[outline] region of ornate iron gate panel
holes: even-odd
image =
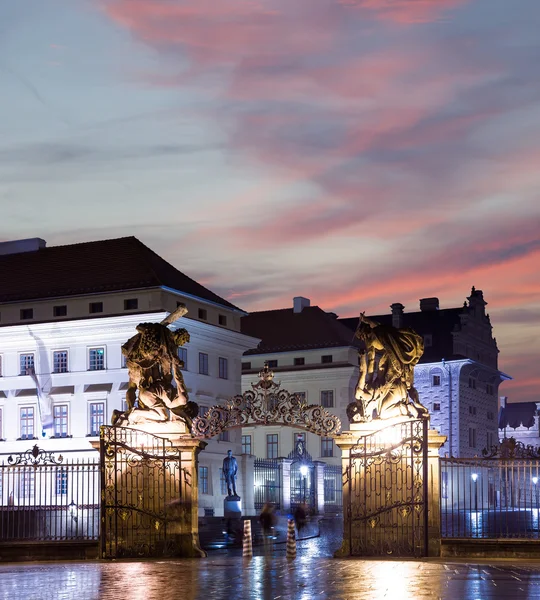
[[[428,476],[427,445],[427,419],[402,422],[388,426],[375,433],[361,437],[351,451],[345,483],[348,487],[349,504],[347,508],[349,525],[350,555],[367,556],[419,557],[427,555],[428,528],[427,523],[427,480]]]
[[[188,471],[183,468],[181,451],[167,440],[151,434],[129,428],[103,426],[101,430],[100,450],[102,486],[102,507],[101,558],[155,557],[174,556],[181,550],[177,547],[176,525],[190,518],[186,511],[191,511],[191,482]]]
[[[281,462],[276,459],[255,459],[254,464],[254,495],[255,509],[259,511],[262,509],[265,503],[272,503],[276,509],[281,509],[281,487],[282,475]]]

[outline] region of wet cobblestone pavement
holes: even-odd
[[[259,556],[246,563],[241,557],[218,557],[201,560],[17,564],[0,566],[0,599],[5,600],[25,599],[32,600],[96,599],[132,600],[259,599],[268,600],[289,599],[308,600],[314,598],[384,600],[444,599],[452,600],[469,599],[540,598],[540,562],[530,563],[489,562],[485,564],[431,561],[377,561],[330,559],[300,556],[293,562],[279,556],[267,557]]]
[[[207,559],[156,561],[104,561],[0,564],[0,600],[226,600],[300,600],[323,599],[348,600],[445,600],[540,599],[540,561],[491,561],[413,560],[407,561],[387,560],[335,559],[330,557],[341,542],[341,523],[321,522],[321,536],[298,542],[296,560],[286,560],[284,544],[276,544],[271,556],[263,556],[261,547],[254,548],[255,557],[246,561],[238,550],[223,550],[212,552]],[[317,528],[313,528],[305,533],[317,533]]]

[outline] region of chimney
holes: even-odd
[[[293,313],[301,313],[304,308],[309,307],[310,307],[310,299],[304,297],[298,296],[300,297],[294,297],[293,300]]]
[[[392,311],[392,323],[393,327],[400,328],[403,326],[403,312],[404,306],[400,303],[393,303],[390,307]]]
[[[32,252],[42,249],[46,247],[46,241],[40,238],[30,238],[28,239],[0,242],[0,255],[19,254],[19,253]]]
[[[432,297],[430,298],[426,298],[420,299],[420,309],[422,312],[435,311],[439,310],[439,299],[436,297]]]

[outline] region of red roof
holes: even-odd
[[[46,247],[35,251],[14,254],[0,255],[0,303],[90,294],[159,287],[167,287],[232,309],[241,310],[178,270],[133,236],[115,239],[61,246]]]
[[[316,306],[304,308],[301,312],[294,313],[292,308],[257,312],[251,313],[241,319],[241,333],[262,339],[257,349],[247,351],[245,355],[323,348],[349,346],[354,344],[354,333],[338,321],[335,315],[326,312]]]

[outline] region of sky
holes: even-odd
[[[307,296],[312,303],[343,316],[389,312],[392,302],[401,302],[407,311],[418,310],[420,297],[439,296],[441,308],[460,307],[473,286],[483,291],[500,350],[499,367],[514,378],[499,388],[512,401],[540,400],[540,2],[536,0],[49,0],[1,1],[0,5],[0,240],[42,237],[51,245],[135,235],[178,268],[247,311],[290,307],[294,296]]]

